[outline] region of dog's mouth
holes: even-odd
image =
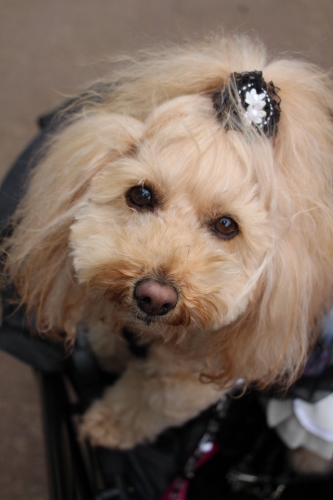
[[[148,314],[144,312],[138,307],[131,307],[130,310],[131,315],[134,321],[139,323],[144,324],[148,327],[152,327],[156,325],[173,326],[184,326],[189,323],[189,321],[186,314],[184,315],[182,310],[180,311],[177,309],[164,314]]]
[[[163,315],[157,315],[151,316],[146,314],[136,307],[131,308],[123,311],[124,315],[123,317],[125,325],[146,341],[151,341],[157,338],[161,338],[166,342],[180,342],[185,336],[188,331],[188,328],[191,322],[189,316],[182,307]]]
[[[191,317],[188,311],[184,306],[180,305],[180,306],[169,312],[163,315],[155,315],[153,316],[146,314],[136,307],[131,310],[132,323],[134,327],[136,325],[141,325],[140,330],[149,335],[160,336],[158,335],[165,336],[169,332],[168,334],[176,335],[178,330],[181,334],[185,331],[187,331],[191,323]]]
[[[142,313],[141,311],[137,310],[135,316],[136,319],[143,323],[145,323],[145,325],[149,327],[154,323],[161,323],[165,324],[166,322],[166,318],[158,316],[150,316]]]

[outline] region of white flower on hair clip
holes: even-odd
[[[267,137],[273,137],[277,129],[277,124],[280,117],[280,105],[281,99],[277,94],[278,88],[274,86],[273,82],[266,83],[262,76],[262,71],[252,71],[240,73],[235,72],[230,75],[230,82],[225,82],[221,87],[220,91],[214,93],[212,97],[217,120],[221,122],[226,130],[243,130],[242,123],[243,116],[250,125],[255,127],[259,132]]]
[[[262,110],[266,104],[266,94],[264,93],[258,94],[256,89],[252,88],[251,91],[246,91],[245,101],[248,105],[244,114],[246,118],[250,124],[255,123],[253,124],[261,125],[263,121],[266,116],[266,112]]]

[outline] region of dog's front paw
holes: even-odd
[[[82,438],[88,439],[93,446],[101,446],[109,448],[115,448],[124,450],[132,448],[136,445],[145,441],[145,437],[140,430],[136,429],[134,425],[130,425],[125,415],[118,414],[106,406],[102,401],[98,401],[84,414],[80,429],[80,434]]]

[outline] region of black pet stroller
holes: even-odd
[[[84,331],[78,331],[76,345],[70,357],[66,356],[61,344],[30,335],[31,326],[26,322],[23,309],[18,309],[11,302],[13,289],[3,290],[3,321],[0,333],[0,348],[31,365],[37,373],[41,388],[46,445],[49,465],[50,495],[53,500],[245,500],[262,499],[266,500],[331,499],[333,494],[333,479],[296,475],[288,465],[286,448],[274,432],[266,426],[264,414],[255,391],[239,398],[234,394],[180,428],[170,429],[161,434],[156,443],[138,446],[126,453],[89,445],[79,440],[77,434],[77,421],[93,400],[99,397],[106,386],[112,384],[118,376],[104,372],[100,369],[85,339]],[[52,113],[40,119],[41,132],[15,163],[4,182],[0,195],[0,227],[3,238],[10,230],[10,218],[24,190],[30,167],[38,160],[37,152],[45,140],[59,125],[58,114]],[[124,335],[133,354],[139,357],[147,356],[147,349],[137,345],[128,331]],[[323,376],[322,386],[332,392],[333,371],[331,367]],[[307,387],[307,398],[311,392],[312,380],[301,381],[293,389],[301,394]]]

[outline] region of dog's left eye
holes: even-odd
[[[234,237],[239,234],[239,229],[238,225],[232,218],[225,216],[223,216],[223,217],[219,219],[213,224],[213,228],[214,232],[218,234],[218,236],[220,236],[225,239],[230,239]]]
[[[153,194],[151,190],[141,184],[140,186],[135,186],[130,189],[127,193],[126,198],[128,205],[143,209],[153,209]]]

